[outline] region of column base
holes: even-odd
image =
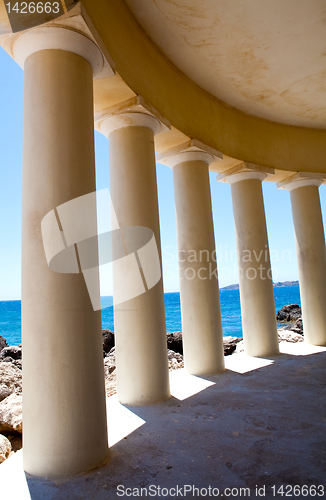
[[[31,467],[25,466],[25,461],[23,455],[24,470],[28,475],[39,478],[52,479],[60,479],[67,478],[81,474],[86,473],[103,466],[109,462],[111,458],[111,454],[108,448],[106,453],[102,458],[90,463],[79,464],[79,467],[62,467],[64,468],[57,467],[57,468],[52,465],[46,468],[43,460],[42,466],[38,467],[37,466]],[[24,456],[24,449],[23,454]]]

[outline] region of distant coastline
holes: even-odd
[[[240,297],[237,283],[228,286],[221,290],[220,298],[223,332],[224,336],[243,337],[242,329]],[[21,344],[21,301],[0,301],[0,335],[6,339],[10,346]],[[275,314],[285,305],[294,304],[301,305],[299,286],[297,281],[279,283],[275,283],[274,293],[275,303]],[[182,331],[180,296],[179,292],[164,293],[166,320],[166,327],[168,332],[178,332]],[[109,304],[105,304],[101,312],[102,318],[102,328],[114,331],[114,320],[113,307],[107,307]]]
[[[279,282],[273,283],[273,286],[276,287],[282,287],[295,286],[299,285],[299,281],[298,280],[296,281],[291,281]],[[220,290],[235,290],[239,289],[239,284],[232,284],[225,287],[220,288]]]

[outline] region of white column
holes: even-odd
[[[303,323],[305,342],[314,345],[326,346],[326,270],[325,239],[318,188],[321,184],[322,180],[314,178],[299,179],[292,182],[290,181],[279,185],[290,192],[294,227],[296,244]]]
[[[70,475],[94,468],[107,457],[108,451],[101,327],[101,311],[94,312],[82,274],[61,274],[49,270],[42,241],[41,222],[44,216],[57,207],[75,198],[95,191],[95,177],[93,115],[93,70],[101,64],[102,56],[95,44],[82,35],[70,30],[49,27],[46,37],[38,28],[19,36],[14,48],[15,58],[24,65],[25,75],[23,172],[22,249],[22,317],[23,357],[23,455],[25,470],[32,475],[52,477]],[[96,216],[92,213],[93,220],[96,226]],[[76,213],[76,224],[80,222]]]
[[[110,164],[110,188],[112,200],[118,222],[126,238],[127,226],[139,226],[149,228],[154,234],[158,252],[159,281],[153,286],[149,283],[144,261],[138,260],[139,270],[133,281],[133,287],[139,279],[140,294],[124,302],[116,303],[117,291],[124,279],[129,278],[119,271],[114,271],[114,313],[117,371],[117,390],[119,399],[123,404],[134,405],[146,405],[166,400],[170,397],[164,300],[161,261],[161,251],[154,146],[154,134],[160,130],[160,123],[154,116],[140,112],[123,112],[107,118],[100,124],[100,131],[109,138]],[[125,255],[129,254],[127,241]]]
[[[262,357],[279,353],[276,318],[273,286],[266,223],[261,182],[267,176],[262,170],[256,171],[242,171],[229,176],[225,175],[225,181],[231,185],[238,258],[240,295],[243,333],[246,355]]]
[[[222,372],[225,368],[222,327],[214,235],[209,178],[209,164],[215,160],[214,156],[203,151],[191,151],[176,154],[169,157],[163,162],[173,169],[177,223],[177,231],[180,277],[180,292],[184,358],[186,370],[192,374],[197,375]]]

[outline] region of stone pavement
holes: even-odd
[[[291,486],[326,485],[326,348],[309,346],[303,343],[292,344],[280,343],[282,354],[269,359],[251,358],[240,353],[226,357],[227,370],[224,374],[202,378],[190,376],[183,369],[170,373],[172,396],[167,402],[148,407],[128,408],[119,404],[116,395],[108,398],[108,423],[111,458],[105,466],[91,472],[63,480],[48,480],[31,477],[23,473],[21,450],[0,466],[0,498],[19,500],[73,500],[77,499],[108,500],[119,498],[149,498],[259,498],[256,486],[266,499],[282,498],[280,487],[284,484],[284,493],[289,492],[293,498],[313,498],[313,489],[306,495],[307,489],[291,491]],[[315,498],[323,498],[322,489],[318,489]]]

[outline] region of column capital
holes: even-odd
[[[290,192],[297,188],[309,186],[315,186],[318,188],[326,179],[326,175],[320,173],[302,172],[298,172],[281,182],[276,184],[278,189],[284,189]]]
[[[72,52],[85,58],[92,66],[94,76],[98,75],[102,70],[104,66],[104,58],[102,53],[96,43],[83,33],[75,30],[60,26],[50,25],[52,26],[44,26],[31,29],[20,34],[15,40],[13,44],[13,56],[17,63],[23,68],[26,59],[35,52],[43,50],[54,49]]]
[[[206,163],[209,165],[215,161],[223,159],[222,153],[206,145],[195,139],[190,139],[190,140],[175,147],[164,151],[160,153],[156,156],[156,160],[172,168],[181,163],[192,161],[201,161]]]
[[[262,181],[269,175],[274,175],[275,171],[273,168],[262,166],[246,162],[243,163],[232,168],[221,174],[218,174],[216,178],[217,182],[225,182],[231,185],[237,182],[245,180],[253,179],[257,179]]]
[[[115,130],[126,127],[135,126],[141,126],[149,128],[153,131],[154,135],[170,130],[171,126],[168,120],[164,117],[139,95],[133,98],[118,104],[112,107],[96,113],[95,118],[96,129],[107,137]]]

